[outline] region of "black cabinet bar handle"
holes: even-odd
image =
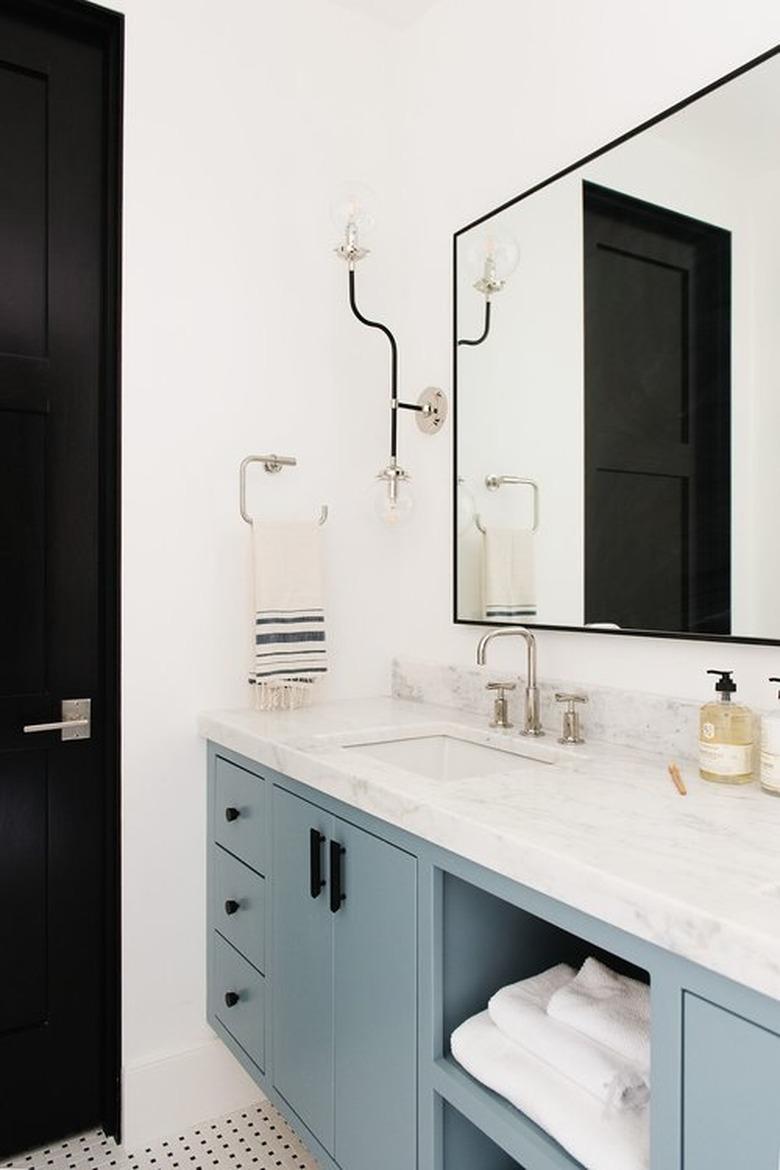
[[[234,807],[227,807],[225,810],[225,817],[228,822],[232,822],[238,819],[240,815],[240,811]]]
[[[343,877],[342,866],[343,860],[346,850],[340,843],[331,840],[330,845],[330,909],[332,913],[336,913],[347,898],[342,888]]]
[[[325,840],[325,836],[313,827],[310,831],[310,893],[312,898],[317,899],[326,883],[322,875],[321,854],[322,845]]]
[[[224,905],[225,913],[229,916],[234,915],[240,908],[239,902],[233,899],[228,899]]]
[[[239,994],[233,991],[229,991],[225,994],[224,999],[225,1003],[228,1008],[233,1008],[238,1003],[240,998]]]

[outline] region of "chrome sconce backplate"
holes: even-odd
[[[447,397],[441,389],[434,387],[428,387],[418,396],[418,405],[421,409],[415,413],[419,429],[426,434],[435,434],[441,429],[446,421],[448,410],[448,404]]]

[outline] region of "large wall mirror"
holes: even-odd
[[[780,642],[780,57],[777,49],[661,117],[455,234],[455,345],[457,411],[455,475],[456,621]]]

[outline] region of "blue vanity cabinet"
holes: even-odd
[[[770,1170],[777,1170],[780,1165],[780,1111],[777,1104],[780,1087],[780,1035],[704,999],[686,992],[684,999],[683,1089],[684,1145],[683,1170]]]
[[[214,1014],[216,1018],[258,1069],[263,1070],[265,1066],[265,978],[234,947],[216,933],[213,941],[214,965]]]
[[[369,833],[337,819],[334,832],[336,844],[345,850],[342,860],[344,901],[334,917],[335,1041],[334,1062],[336,1134],[335,1159],[344,1170],[405,1170],[417,1165],[417,866],[415,857]]]
[[[273,961],[273,1086],[343,1170],[412,1170],[416,1163],[417,1027],[416,860],[410,854],[276,786],[273,795]]]
[[[213,771],[213,839],[220,846],[237,857],[260,874],[266,874],[266,786],[264,780],[255,773],[220,756],[215,756]]]
[[[334,1148],[333,1050],[334,1044],[332,930],[325,880],[327,845],[333,834],[334,818],[311,803],[276,787],[273,792],[272,961],[273,999],[273,1086],[331,1155]],[[312,858],[312,833],[319,856]],[[321,867],[322,879],[312,872],[318,863]]]
[[[267,899],[266,877],[268,785],[262,775],[214,751],[209,760],[208,929],[208,1016],[213,1026],[256,1079],[262,1078],[266,1067],[266,1004],[268,996],[266,983]]]
[[[575,967],[591,952],[647,978],[653,991],[653,1091],[650,1170],[780,1170],[780,1003],[626,933],[239,755],[212,744],[209,755],[209,1021],[256,1082],[291,1122],[325,1170],[574,1170],[580,1164],[529,1119],[475,1081],[450,1058],[451,1030],[485,1005],[497,987],[565,960]]]

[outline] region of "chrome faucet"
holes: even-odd
[[[540,701],[537,683],[537,654],[536,641],[532,633],[524,627],[515,627],[491,631],[480,639],[477,649],[477,665],[484,666],[486,661],[486,647],[494,638],[513,636],[520,636],[525,640],[527,649],[527,672],[525,694],[524,727],[521,734],[533,736],[544,736],[540,718]]]

